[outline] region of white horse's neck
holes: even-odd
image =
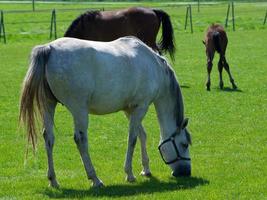
[[[161,137],[161,141],[166,139],[170,137],[176,130],[181,124],[184,118],[184,110],[183,101],[181,93],[180,88],[175,78],[174,74],[170,69],[168,80],[166,86],[166,88],[163,88],[161,94],[157,100],[154,103],[158,118],[159,123],[160,125]]]

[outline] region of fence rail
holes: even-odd
[[[91,8],[62,8],[58,9],[55,9],[61,12],[79,11],[92,10]],[[16,14],[23,13],[33,13],[33,11],[31,10],[7,10],[2,12],[7,13],[18,13]],[[35,10],[34,13],[45,13],[50,12],[52,12],[50,11],[54,9],[42,9],[38,10]],[[102,10],[105,8],[101,7],[102,8],[98,7],[100,8],[96,8],[93,10]]]

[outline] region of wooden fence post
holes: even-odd
[[[32,10],[35,11],[35,0],[32,0]]]
[[[187,28],[188,17],[189,17],[190,23],[191,33],[193,33],[193,29],[192,18],[192,10],[191,5],[188,5],[187,8],[186,12],[185,27],[185,31]]]
[[[228,22],[230,11],[230,7],[231,9],[232,15],[232,19],[233,31],[235,31],[235,15],[234,6],[234,2],[233,0],[231,4],[229,3],[228,2],[227,15],[226,13],[225,28],[229,27],[228,26]]]
[[[2,9],[1,12],[0,17],[1,15],[0,24],[0,41],[3,36],[3,40],[6,45],[6,36],[5,31],[4,18],[4,14]]]
[[[190,21],[191,29],[191,33],[193,33],[193,29],[192,18],[192,10],[191,5],[189,5],[190,13]]]
[[[234,7],[234,3],[232,0],[232,21],[233,27],[233,31],[235,31],[235,20]]]
[[[56,19],[56,11],[54,8],[54,34],[56,40],[57,38],[57,32]]]
[[[230,10],[230,2],[228,5],[226,17],[225,24],[225,28],[229,27],[228,26],[229,10]]]
[[[264,26],[266,24],[267,16],[267,9],[265,15],[265,16],[263,24]]]
[[[50,32],[50,39],[52,39],[53,31],[54,29],[54,39],[58,38],[57,37],[56,21],[56,10],[54,9],[53,8],[51,17]]]
[[[187,5],[186,10],[186,12],[185,25],[184,29],[186,30],[187,26],[187,21],[188,17],[189,7]]]

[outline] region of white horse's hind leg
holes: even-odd
[[[141,151],[142,161],[143,169],[141,173],[141,175],[146,176],[151,176],[151,173],[149,167],[149,159],[146,148],[146,137],[147,139],[146,133],[142,125],[139,128],[139,136],[138,134],[141,144]]]
[[[48,173],[47,175],[51,186],[57,188],[59,187],[59,185],[56,179],[55,170],[54,172],[53,154],[54,136],[53,129],[54,119],[54,115],[56,104],[56,102],[50,102],[50,103],[48,106],[48,112],[45,112],[44,117],[44,125],[43,136],[45,141],[45,145],[47,154],[48,162]]]
[[[132,171],[132,159],[136,143],[137,137],[138,136],[142,120],[146,113],[148,109],[148,106],[146,105],[144,106],[139,106],[135,108],[132,112],[128,113],[130,115],[129,118],[130,122],[128,140],[128,147],[126,155],[125,166],[124,164],[124,169],[126,173],[127,174],[126,179],[128,182],[132,182],[136,179]]]
[[[88,151],[88,139],[87,135],[88,123],[88,115],[87,110],[86,108],[79,112],[72,112],[74,120],[75,128],[74,139],[81,156],[87,175],[88,179],[91,179],[94,187],[98,187],[103,186],[103,184],[101,180],[96,176],[95,170],[92,164]]]

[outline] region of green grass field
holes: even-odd
[[[206,62],[204,46],[201,41],[204,35],[204,31],[209,24],[213,22],[224,23],[227,5],[223,4],[201,6],[199,14],[193,6],[194,34],[183,30],[185,15],[185,6],[167,6],[161,3],[143,4],[147,6],[160,6],[170,14],[175,30],[176,44],[177,48],[176,61],[172,64],[182,89],[185,105],[186,116],[190,118],[189,125],[193,140],[193,144],[191,148],[192,168],[192,178],[172,178],[170,169],[163,162],[157,149],[159,138],[159,127],[153,105],[144,119],[144,123],[148,136],[148,150],[153,178],[149,179],[137,175],[141,172],[140,146],[138,142],[134,157],[133,168],[138,182],[131,184],[124,181],[125,175],[123,169],[124,159],[126,150],[128,125],[127,120],[121,112],[104,116],[90,116],[89,140],[91,157],[98,175],[104,182],[106,187],[99,189],[93,189],[88,181],[73,138],[73,125],[70,113],[61,105],[57,106],[54,157],[56,173],[61,186],[59,190],[49,188],[46,176],[47,163],[43,140],[40,134],[37,154],[35,158],[30,151],[26,164],[24,159],[27,145],[25,133],[18,128],[18,120],[19,100],[21,84],[27,69],[29,55],[33,46],[48,42],[50,13],[25,13],[21,14],[5,13],[5,18],[7,37],[7,44],[0,43],[0,199],[69,199],[73,198],[96,199],[215,199],[267,199],[267,134],[267,25],[262,25],[267,6],[267,3],[236,3],[236,29],[235,33],[229,26],[228,31],[229,42],[227,56],[233,76],[239,89],[235,91],[231,91],[229,79],[224,71],[225,90],[221,91],[218,86],[219,82],[217,67],[218,56],[215,57],[211,80],[211,92],[205,91],[206,72]],[[92,5],[52,4],[37,4],[37,9],[68,8],[103,8],[107,9],[130,6],[128,4],[96,4]],[[62,12],[58,11],[58,35],[62,36],[68,25],[81,11]],[[31,9],[31,4],[0,4],[0,10]],[[42,21],[44,23],[28,23]]]

